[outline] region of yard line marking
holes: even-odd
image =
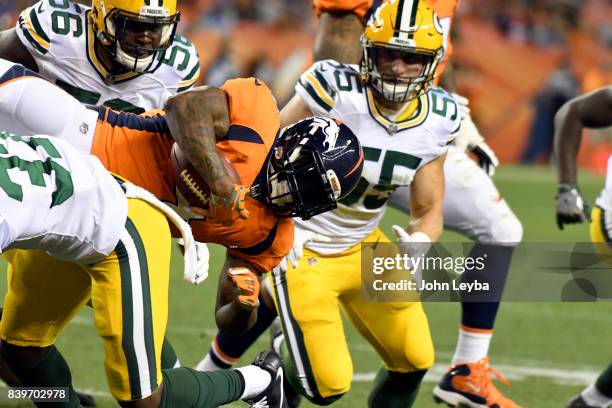
[[[564,369],[541,367],[528,367],[512,365],[496,365],[496,368],[500,370],[510,380],[522,381],[532,377],[548,378],[551,383],[559,385],[587,385],[593,383],[599,373],[598,371],[590,370],[584,370]],[[436,364],[428,372],[424,379],[424,381],[437,383],[448,369],[448,365]],[[377,372],[368,372],[366,373],[356,373],[353,377],[354,382],[372,382],[376,376]]]

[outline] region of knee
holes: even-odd
[[[329,405],[340,399],[350,389],[352,378],[352,369],[338,370],[334,367],[329,369],[323,370],[316,374],[316,380],[311,382],[317,389],[306,389],[305,385],[302,388],[302,393],[308,400],[317,405]]]
[[[35,366],[53,346],[41,347],[25,347],[14,345],[2,340],[0,343],[0,355],[11,368],[18,367],[22,368]]]
[[[515,246],[522,241],[523,235],[523,227],[521,222],[512,211],[504,200],[500,200],[496,205],[496,210],[493,216],[487,220],[487,225],[482,234],[478,234],[475,238],[478,243],[495,244],[506,246]]]

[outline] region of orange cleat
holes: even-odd
[[[522,408],[506,397],[496,388],[489,374],[492,373],[503,383],[508,386],[510,385],[506,378],[489,365],[488,356],[477,362],[455,365],[450,368],[433,391],[434,400],[438,403],[445,403],[452,407],[504,408]]]

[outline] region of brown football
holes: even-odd
[[[210,188],[199,173],[182,152],[179,146],[175,143],[172,148],[171,154],[174,179],[177,186],[181,193],[187,200],[190,206],[208,209],[208,203]],[[218,149],[216,150],[221,157],[225,168],[236,184],[240,184],[240,179],[236,171],[227,157]]]

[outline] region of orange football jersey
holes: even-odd
[[[174,183],[170,153],[173,142],[162,112],[152,112],[141,115],[115,112],[108,108],[101,108],[91,153],[99,158],[108,170],[148,190],[164,201],[177,204],[176,187]],[[241,184],[250,186],[263,168],[279,128],[279,113],[271,92],[264,83],[254,78],[229,80],[221,88],[228,95],[230,119],[229,133],[217,141],[217,146],[232,163],[240,178]],[[293,220],[277,218],[266,204],[248,197],[244,203],[250,214],[247,220],[240,219],[228,227],[208,222],[203,219],[189,219],[195,239],[201,242],[212,242],[227,246],[228,253],[249,263],[262,272],[270,271],[290,249],[293,242]]]

